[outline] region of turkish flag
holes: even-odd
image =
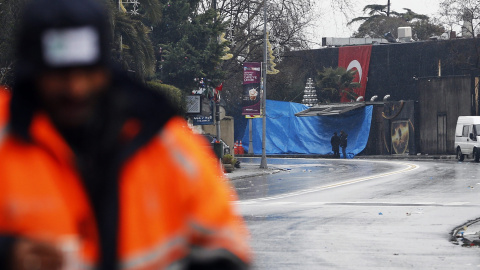
[[[358,96],[362,96],[365,98],[366,89],[368,78],[368,74],[370,59],[371,55],[372,45],[368,45],[364,46],[357,46],[339,47],[339,55],[338,66],[343,67],[348,70],[355,69],[357,72],[353,81],[361,84],[361,88],[354,89],[354,91]],[[351,100],[344,95],[341,96],[341,102],[350,102]]]

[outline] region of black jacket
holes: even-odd
[[[338,148],[340,144],[340,137],[337,135],[333,135],[331,138],[331,142],[332,148]]]
[[[344,133],[345,134],[340,135],[340,147],[345,148],[346,148],[348,143],[347,144],[347,139],[348,135]]]

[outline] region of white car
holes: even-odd
[[[460,161],[464,160],[465,156],[472,158],[477,162],[480,160],[480,116],[459,116],[456,127],[455,134],[455,147],[457,159]]]

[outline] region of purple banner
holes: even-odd
[[[260,115],[261,101],[261,92],[260,88],[261,78],[261,63],[243,63],[243,71],[244,77],[243,84],[242,107],[243,105],[242,115]]]

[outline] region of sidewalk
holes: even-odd
[[[242,162],[240,166],[242,167],[240,168],[236,168],[233,172],[229,173],[225,173],[225,176],[232,181],[235,180],[251,177],[259,176],[277,173],[283,170],[276,168],[272,166],[268,166],[268,169],[261,169],[259,164],[244,163]]]
[[[456,155],[431,155],[425,154],[427,155],[368,155],[356,156],[355,159],[380,159],[405,160],[454,160],[456,159]]]
[[[396,154],[394,155],[358,155],[353,158],[356,159],[376,159],[409,160],[452,160],[456,159],[456,155],[427,155],[429,154],[421,155],[400,155]],[[331,155],[304,154],[279,154],[277,155],[267,155],[267,158],[309,158],[330,159],[334,157]],[[243,155],[237,155],[235,156],[241,158],[246,157],[261,157],[261,155],[245,154]]]

